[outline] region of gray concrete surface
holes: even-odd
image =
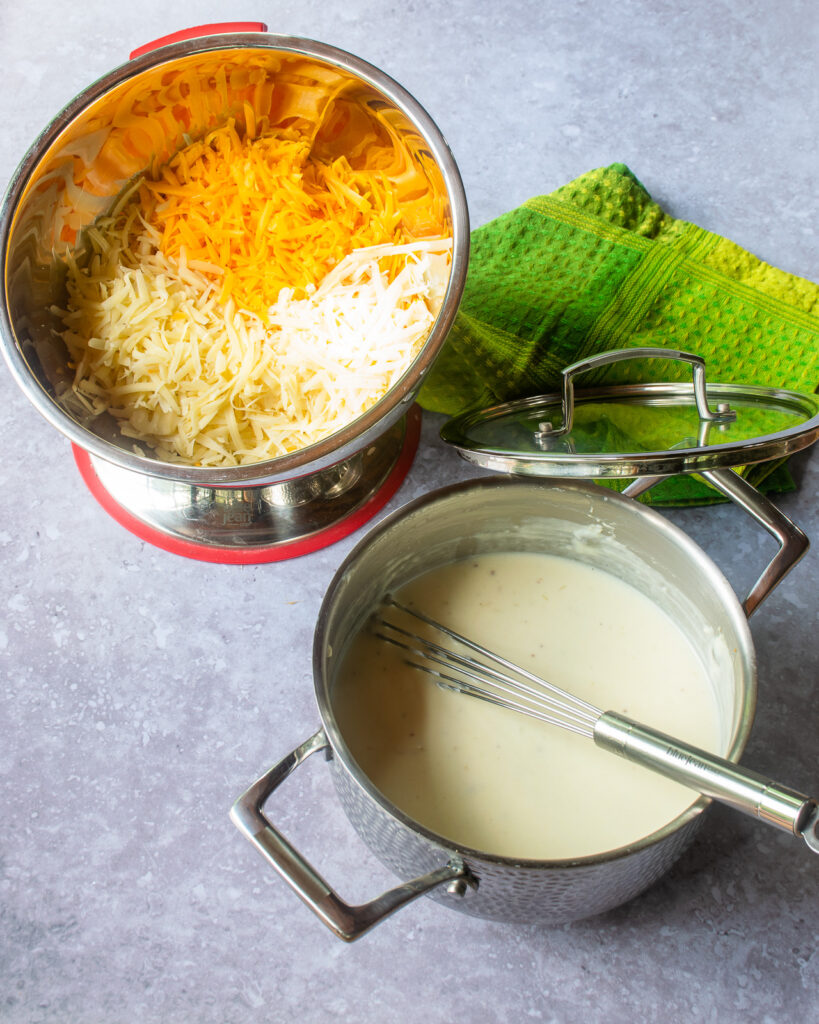
[[[678,865],[643,897],[602,917],[555,928],[484,923],[420,900],[352,946],[341,944],[311,915],[231,826],[227,811],[244,786],[318,727],[311,677],[311,637],[323,591],[358,535],[296,561],[241,568],[185,560],[147,545],[119,526],[94,501],[76,472],[67,441],[32,409],[4,368],[0,376],[0,431],[4,440],[0,527],[0,1019],[7,1024],[222,1024],[295,1021],[363,1024],[658,1021],[724,1024],[807,1022],[816,1016],[819,864],[803,846],[727,810],[716,810]],[[0,189],[38,132],[76,92],[124,60],[131,48],[175,29],[231,17],[265,20],[273,32],[311,37],[348,49],[388,71],[423,103],[444,131],[463,174],[474,226],[605,162],[625,161],[671,213],[726,235],[782,269],[815,278],[817,265],[817,10],[814,3],[717,0],[507,3],[245,2],[111,3],[1,0],[0,45],[5,88],[0,93]],[[817,792],[819,563],[814,549],[752,621],[760,675],[759,712],[745,761],[793,785]],[[277,820],[348,899],[364,901],[395,882],[356,838],[340,811],[324,764],[313,758],[276,798]],[[738,508],[727,506],[667,513],[698,540],[742,592],[771,553],[771,543]],[[475,474],[437,441],[438,418],[428,416],[412,472],[387,510],[439,485]],[[780,503],[810,534],[819,534],[819,465],[815,456],[798,459],[800,488]]]

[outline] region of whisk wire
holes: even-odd
[[[407,658],[406,663],[437,680],[443,688],[480,699],[495,706],[519,712],[547,723],[559,726],[587,737],[593,734],[594,717],[561,706],[553,698],[545,696],[538,707],[536,696],[531,696],[528,703],[514,699],[512,695],[516,694],[515,681],[472,659],[465,659],[423,638],[415,636],[385,620],[377,620],[380,625],[408,635],[422,643],[426,649],[412,646],[382,632],[374,633],[377,637],[422,659],[425,663],[420,663]],[[457,677],[431,667],[430,662],[444,666],[454,662],[461,676]],[[470,663],[480,667],[480,673],[474,672],[465,666]],[[562,717],[548,713],[550,704]],[[444,656],[438,657],[432,648],[437,648]],[[491,682],[494,690],[488,689],[487,682]],[[507,678],[511,685],[505,684]]]
[[[602,712],[587,702],[575,696],[415,610],[388,597],[385,603],[430,626],[467,648],[475,651],[485,658],[515,673],[510,675],[482,661],[462,654],[382,618],[376,620],[381,627],[390,630],[392,634],[376,633],[380,638],[421,659],[422,663],[407,661],[413,666],[441,681],[447,688],[479,698],[489,703],[523,713],[540,720],[586,736],[592,736],[595,724]],[[431,663],[459,672],[457,677],[430,667]]]
[[[480,656],[480,660],[443,646],[382,617],[374,619],[383,631],[375,635],[412,655],[406,662],[435,679],[440,686],[528,716],[590,738],[598,746],[762,820],[794,835],[801,835],[811,850],[819,854],[819,801],[701,749],[692,746],[613,711],[604,712],[412,608],[387,597],[386,604],[422,622]]]
[[[377,637],[422,659],[423,665],[406,658],[406,664],[438,680],[445,688],[480,698],[500,708],[506,708],[587,736],[591,736],[596,717],[583,710],[577,710],[567,707],[548,693],[538,693],[534,688],[480,662],[475,658],[468,657],[400,627],[381,618],[379,625],[416,642],[419,646],[413,646],[385,633],[376,633]],[[432,668],[430,663],[458,671],[461,675],[456,677]],[[550,710],[561,716],[549,715]],[[523,697],[525,702],[514,697]]]

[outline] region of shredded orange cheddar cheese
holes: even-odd
[[[309,141],[290,130],[255,138],[240,135],[232,121],[185,148],[163,167],[157,180],[146,177],[130,201],[138,212],[131,225],[135,240],[146,225],[160,234],[159,248],[165,256],[204,268],[206,276],[220,279],[220,302],[233,298],[236,306],[263,315],[276,300],[282,287],[293,287],[301,298],[309,286],[317,287],[324,276],[352,250],[387,243],[399,244],[411,240],[402,223],[402,212],[384,171],[354,170],[343,156],[327,166],[311,158]]]

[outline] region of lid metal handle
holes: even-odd
[[[692,367],[693,385],[697,411],[701,421],[712,422],[728,422],[736,419],[736,414],[727,403],[719,403],[714,411],[708,404],[705,375],[705,360],[696,354],[679,350],[651,347],[640,347],[608,351],[571,364],[564,368],[562,378],[562,407],[563,425],[559,429],[546,422],[539,424],[539,429],[535,434],[535,440],[542,447],[546,447],[551,440],[568,434],[572,429],[574,410],[574,378],[582,372],[629,359],[642,358],[657,358],[677,360],[689,363]]]

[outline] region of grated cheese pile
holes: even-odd
[[[331,168],[310,167],[306,144],[290,135],[241,140],[230,125],[176,155],[157,182],[137,181],[111,213],[86,231],[87,260],[67,256],[68,310],[58,310],[75,372],[73,390],[91,413],[111,412],[124,435],[150,443],[161,459],[203,466],[245,465],[290,453],[333,433],[366,411],[390,389],[417,355],[437,316],[448,279],[451,238],[406,239],[398,206],[379,174],[356,172],[336,161]]]
[[[355,248],[409,240],[402,228],[402,214],[383,171],[354,170],[343,155],[328,165],[310,158],[310,141],[292,129],[256,138],[247,133],[241,138],[232,120],[203,139],[186,147],[161,169],[159,180],[143,180],[129,205],[135,216],[127,223],[136,240],[146,227],[153,230],[164,255],[178,259],[184,251],[189,262],[201,265],[207,276],[222,280],[220,298],[224,303],[232,296],[237,306],[262,314],[274,303],[281,288],[317,286],[326,273]]]

